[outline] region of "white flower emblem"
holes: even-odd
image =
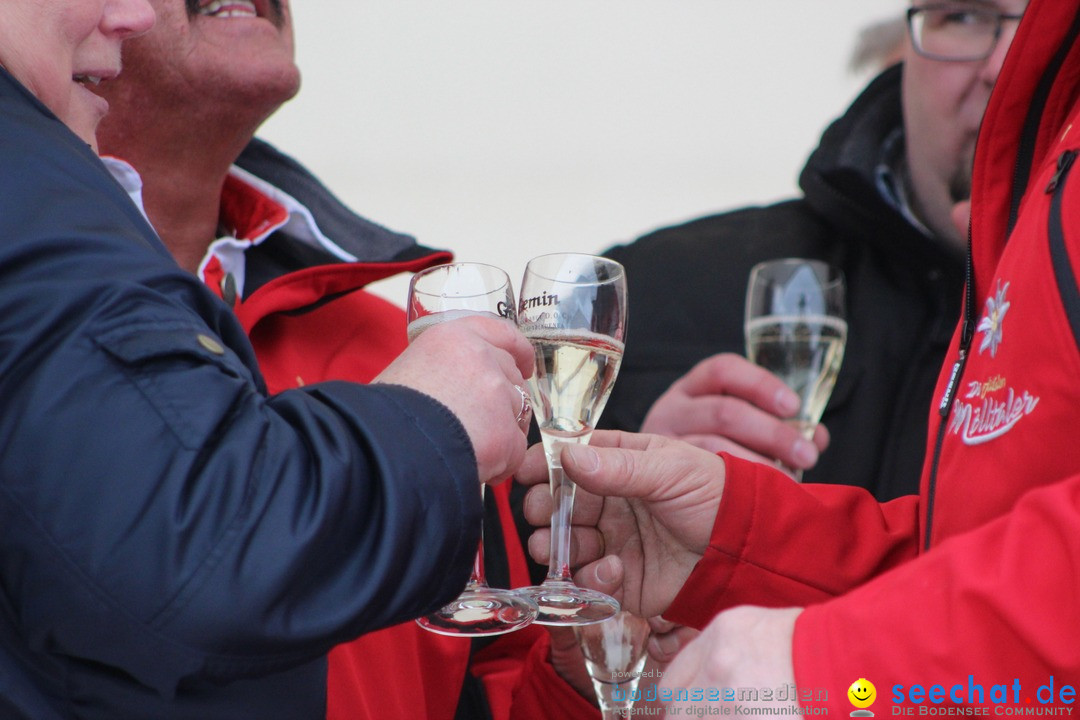
[[[989,348],[991,357],[996,356],[997,349],[1002,340],[1002,325],[1004,317],[1009,308],[1011,303],[1005,300],[1005,296],[1009,287],[1009,282],[1002,286],[999,278],[995,295],[986,299],[986,313],[979,323],[977,330],[985,334],[979,349],[980,354]]]

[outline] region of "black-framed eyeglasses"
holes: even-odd
[[[910,7],[907,12],[907,23],[914,50],[920,55],[931,59],[947,61],[976,61],[985,59],[992,54],[1001,35],[1004,23],[1008,21],[1019,21],[1023,15],[1004,13],[989,7],[953,2]]]

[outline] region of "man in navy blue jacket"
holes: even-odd
[[[503,477],[521,460],[525,442],[517,424],[522,376],[532,361],[527,342],[508,325],[495,321],[456,322],[424,334],[372,387],[330,382],[268,397],[243,331],[227,307],[176,265],[134,205],[91,150],[15,79],[0,68],[0,396],[5,399],[0,429],[0,712],[4,718],[141,718],[164,697],[173,699],[164,717],[234,718],[230,705],[273,718],[309,716],[322,688],[306,669],[332,646],[366,631],[429,612],[461,590],[475,551],[481,514],[476,482]]]

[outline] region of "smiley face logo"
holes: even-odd
[[[864,678],[859,678],[848,688],[848,697],[851,704],[857,708],[866,708],[872,705],[876,699],[876,688],[871,682]]]

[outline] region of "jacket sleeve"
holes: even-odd
[[[432,399],[405,388],[329,383],[267,397],[242,330],[225,307],[172,261],[124,194],[88,151],[11,128],[12,113],[0,108],[7,121],[0,149],[8,170],[0,181],[0,430],[0,617],[16,624],[32,652],[112,667],[167,695],[191,675],[223,680],[265,673],[314,658],[344,639],[430,611],[455,595],[466,579],[476,547],[481,516],[475,462],[467,434],[450,412]]]
[[[725,488],[707,550],[665,615],[669,620],[701,628],[719,611],[742,604],[776,607],[817,603],[837,596],[881,572],[916,556],[918,549],[918,498],[911,495],[880,504],[865,490],[848,486],[797,484],[777,469],[723,454],[726,465]]]
[[[1080,475],[1027,493],[1010,513],[975,530],[949,539],[917,559],[838,599],[806,609],[795,623],[794,660],[798,687],[827,688],[839,711],[849,712],[842,689],[861,676],[877,684],[879,703],[910,703],[912,685],[921,685],[926,692],[940,684],[941,701],[948,704],[1009,704],[1019,710],[1043,707],[1050,696],[1038,688],[1052,685],[1055,705],[1065,684],[1075,687],[1080,671],[1080,635],[1073,621],[1080,609],[1076,580],[1080,563]],[[934,702],[924,694],[922,704]]]

